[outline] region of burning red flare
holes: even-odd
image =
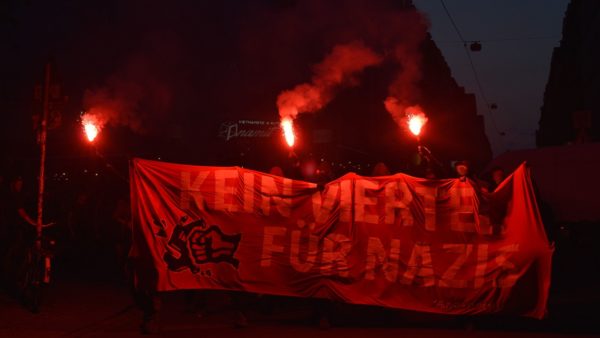
[[[424,113],[419,111],[420,112],[407,112],[407,117],[408,127],[411,132],[416,136],[419,136],[421,132],[423,126],[427,123],[428,119],[425,115]]]
[[[100,131],[100,125],[93,116],[86,114],[82,116],[82,125],[86,136],[89,142],[93,142],[96,138],[98,135]]]
[[[290,148],[294,146],[295,141],[295,137],[293,127],[293,120],[290,118],[285,118],[281,121],[281,125],[286,142]]]
[[[92,142],[94,141],[98,134],[98,130],[96,126],[94,124],[90,123],[85,123],[84,126],[84,130],[89,141]]]

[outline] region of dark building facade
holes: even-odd
[[[430,37],[423,43],[423,77],[421,87],[427,102],[423,105],[431,117],[427,136],[430,140],[432,149],[438,152],[445,161],[462,159],[472,161],[476,168],[486,165],[492,158],[492,153],[489,141],[485,133],[484,117],[478,114],[475,95],[471,93],[466,93],[464,88],[458,85],[453,77],[449,68],[439,49]]]
[[[537,143],[539,147],[577,143],[596,142],[600,140],[600,61],[600,23],[598,19],[600,12],[600,2],[593,0],[572,0],[567,9],[563,24],[562,40],[559,47],[555,48],[553,53],[549,78],[546,87],[537,136]]]

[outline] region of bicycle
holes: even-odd
[[[34,313],[38,313],[44,288],[50,283],[51,277],[52,258],[54,257],[54,250],[56,243],[53,239],[42,235],[40,241],[41,245],[38,246],[38,240],[34,241],[32,246],[27,249],[24,265],[19,284],[21,300],[27,309]],[[55,223],[51,223],[46,226],[52,226]]]

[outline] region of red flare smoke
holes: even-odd
[[[422,42],[427,39],[427,20],[417,11],[412,12],[408,11],[404,17],[404,23],[410,27],[410,34],[403,34],[396,43],[392,56],[401,67],[395,79],[389,87],[389,94],[384,103],[386,109],[391,115],[399,127],[404,127],[406,122],[406,117],[411,115],[410,110],[416,107],[421,111],[420,107],[413,105],[421,100],[421,93],[419,83],[422,76],[421,70],[422,66]],[[417,137],[421,130],[418,127],[418,134],[411,130]],[[426,117],[421,126],[427,122]]]
[[[313,77],[311,83],[300,84],[293,89],[284,91],[278,96],[277,103],[280,116],[282,120],[282,125],[285,119],[295,119],[299,113],[313,112],[319,110],[331,100],[334,91],[337,87],[345,85],[357,85],[355,75],[367,67],[379,64],[383,59],[370,49],[358,42],[352,42],[352,43],[339,45],[335,46],[332,51],[320,64],[316,65]]]

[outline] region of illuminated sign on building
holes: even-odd
[[[228,141],[234,138],[266,138],[271,136],[275,131],[280,129],[279,122],[273,121],[247,120],[239,120],[235,122],[226,122],[222,123],[219,129],[219,137],[223,138]]]

